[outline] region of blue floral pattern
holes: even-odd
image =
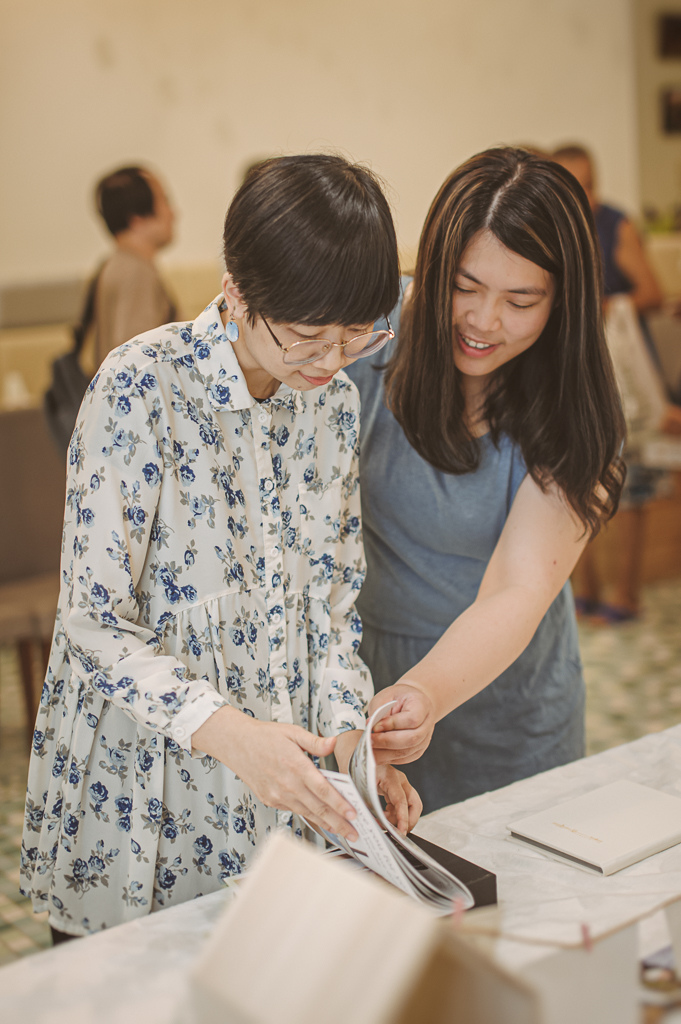
[[[50,660],[34,734],[22,851],[22,890],[58,929],[86,934],[211,891],[247,867],[259,839],[276,826],[300,831],[302,822],[262,805],[240,779],[219,762],[191,749],[191,735],[217,708],[228,703],[256,719],[293,723],[325,736],[362,726],[372,683],[357,653],[362,633],[353,603],[365,575],[359,521],[357,424],[358,399],[355,387],[342,374],[325,387],[305,394],[283,386],[266,402],[253,400],[223,329],[218,298],[192,323],[168,325],[143,335],[111,353],[88,389],[70,446],[59,606]]]

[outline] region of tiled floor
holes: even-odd
[[[580,625],[580,642],[587,688],[587,752],[591,754],[681,722],[681,580],[649,586],[644,592],[642,617],[638,622],[606,627]]]
[[[612,627],[579,626],[587,687],[587,747],[590,754],[681,722],[681,585],[680,581],[652,586],[645,591],[643,616],[640,622]],[[18,868],[24,789],[28,757],[28,742],[15,660],[10,650],[0,648],[0,965],[50,946],[49,932],[44,914],[33,916],[29,903],[18,891]]]
[[[45,914],[33,915],[30,902],[19,893],[19,860],[25,784],[28,760],[28,739],[16,663],[11,650],[0,647],[0,965],[51,946],[51,940]]]

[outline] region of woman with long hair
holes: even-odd
[[[362,630],[353,604],[364,573],[360,534],[357,453],[358,392],[337,370],[380,349],[392,332],[372,325],[395,305],[399,291],[396,241],[390,211],[377,179],[364,168],[334,156],[310,155],[269,160],[252,170],[230,204],[224,227],[225,272],[222,291],[193,322],[170,324],[142,335],[111,352],[88,389],[70,445],[60,600],[50,660],[33,740],[22,852],[22,891],[31,896],[36,911],[48,910],[55,940],[84,935],[218,889],[248,866],[259,843],[276,826],[300,833],[306,821],[354,838],[354,811],[321,774],[314,759],[333,753],[344,771],[364,724],[371,682],[357,653]],[[379,775],[393,821],[405,831],[417,819],[421,803],[401,774],[384,765]]]
[[[397,337],[379,358],[348,369],[362,398],[361,486],[368,573],[358,606],[364,625],[362,653],[379,691],[374,702],[398,699],[395,713],[381,724],[373,745],[405,763],[428,751],[406,770],[429,811],[582,756],[584,749],[584,692],[569,576],[587,541],[616,510],[624,471],[620,458],[624,425],[601,318],[601,275],[596,236],[587,199],[571,175],[552,162],[523,150],[497,147],[475,156],[451,173],[434,200],[423,229],[414,276],[389,318]]]

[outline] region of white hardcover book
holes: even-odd
[[[681,799],[631,781],[621,780],[599,788],[541,812],[511,823],[508,827],[512,837],[550,856],[605,875],[609,875],[681,842]]]

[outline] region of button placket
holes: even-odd
[[[271,447],[272,442],[271,418],[262,407],[257,418],[260,425],[262,443],[256,446],[256,460],[261,488],[261,503],[266,576],[265,587],[265,598],[267,610],[268,634],[270,645],[270,673],[277,698],[271,705],[272,721],[291,723],[293,719],[291,701],[288,689],[286,654],[286,624],[284,608],[283,564],[281,509],[275,481],[275,472]],[[271,586],[275,575],[279,581],[278,586]]]

